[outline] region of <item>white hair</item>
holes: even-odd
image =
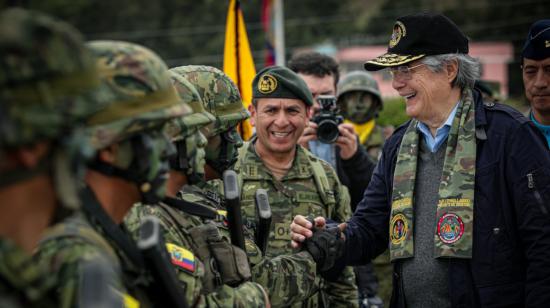
[[[431,71],[436,72],[441,72],[444,66],[456,60],[458,64],[458,70],[456,78],[453,81],[452,86],[457,86],[461,89],[467,88],[473,88],[475,80],[480,78],[480,64],[478,60],[466,54],[452,53],[454,54],[447,54],[427,56],[420,61],[425,64],[426,64]]]

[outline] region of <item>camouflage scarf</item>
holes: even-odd
[[[474,105],[471,90],[464,90],[448,136],[445,158],[439,189],[439,199],[434,224],[434,257],[472,258],[472,246],[475,169],[476,151]],[[419,143],[419,134],[417,130],[418,120],[412,119],[404,135],[399,151],[393,180],[392,205],[390,224],[390,251],[392,260],[414,257],[414,221],[413,212],[414,192]]]

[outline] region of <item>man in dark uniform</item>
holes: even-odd
[[[550,148],[550,19],[545,19],[535,22],[531,27],[522,51],[522,73],[525,90],[525,94],[531,106],[529,117],[543,133]]]

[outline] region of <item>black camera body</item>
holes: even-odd
[[[337,139],[339,135],[338,125],[342,123],[344,119],[339,113],[335,96],[325,95],[319,95],[317,100],[321,108],[318,114],[313,117],[312,120],[314,122],[318,125],[317,132],[317,138],[320,142],[327,143],[334,143]]]

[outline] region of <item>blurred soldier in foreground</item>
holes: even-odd
[[[168,170],[168,156],[175,151],[163,132],[164,124],[171,119],[182,115],[186,111],[172,85],[164,62],[150,50],[135,44],[112,41],[97,41],[88,44],[98,58],[97,65],[101,73],[102,82],[95,95],[101,97],[95,113],[86,120],[86,140],[98,153],[89,163],[85,179],[86,187],[82,189],[83,211],[67,219],[51,231],[42,242],[37,255],[52,267],[52,274],[64,284],[58,287],[57,294],[65,307],[76,305],[82,299],[78,297],[79,288],[83,288],[79,269],[84,261],[107,257],[113,265],[116,275],[109,287],[116,290],[125,307],[150,306],[163,300],[163,293],[153,294],[150,288],[153,284],[145,270],[145,261],[135,244],[119,224],[136,201],[155,203],[164,197]]]
[[[545,19],[535,22],[531,27],[528,36],[522,51],[522,65],[523,81],[525,89],[525,94],[531,106],[531,111],[529,117],[542,132],[546,138],[549,148],[550,146],[550,19]]]
[[[347,74],[338,82],[337,89],[338,104],[344,118],[344,122],[352,125],[359,138],[360,144],[364,146],[373,161],[377,161],[380,155],[384,141],[383,128],[376,124],[376,119],[383,106],[378,84],[371,74],[363,71],[354,71]],[[361,266],[354,267],[361,307],[383,307],[383,303],[389,304],[392,287],[392,266],[389,259],[389,253],[384,253],[371,263]],[[355,211],[356,204],[352,204],[352,211]]]
[[[392,85],[406,101],[406,113],[412,119],[399,127],[385,143],[382,154],[363,199],[351,219],[339,227],[344,231],[342,256],[337,265],[366,263],[388,248],[394,267],[393,293],[390,307],[543,307],[550,303],[550,212],[550,158],[544,139],[533,123],[509,106],[483,100],[480,92],[473,87],[479,75],[479,62],[469,56],[468,38],[451,20],[441,14],[419,13],[400,17],[395,22],[387,53],[364,63],[367,70],[389,69],[393,77]],[[296,216],[291,227],[294,246],[311,235],[312,224],[303,217]],[[326,219],[319,217],[314,221],[317,228],[322,228]]]
[[[92,55],[85,47],[79,33],[67,24],[38,13],[14,8],[0,13],[0,111],[0,304],[0,307],[56,307],[60,304],[47,297],[46,291],[54,288],[61,281],[50,278],[45,269],[29,258],[46,228],[64,215],[78,208],[79,204],[74,183],[81,174],[80,147],[83,140],[72,132],[77,123],[86,115],[90,104],[83,95],[99,84]]]
[[[344,221],[351,213],[348,190],[339,181],[333,169],[325,162],[316,158],[296,143],[308,122],[308,112],[313,103],[312,96],[303,80],[293,72],[286,68],[274,66],[263,69],[256,76],[253,82],[252,124],[256,127],[256,136],[239,151],[239,158],[233,169],[238,172],[241,194],[241,202],[244,224],[256,232],[258,227],[254,196],[257,190],[261,188],[266,189],[273,214],[265,256],[270,258],[293,252],[289,244],[289,223],[295,214],[327,215],[336,221]],[[336,282],[321,281],[318,293],[293,306],[312,307],[323,305],[332,307],[339,306],[357,306],[357,292],[352,269],[348,268],[345,274]]]

